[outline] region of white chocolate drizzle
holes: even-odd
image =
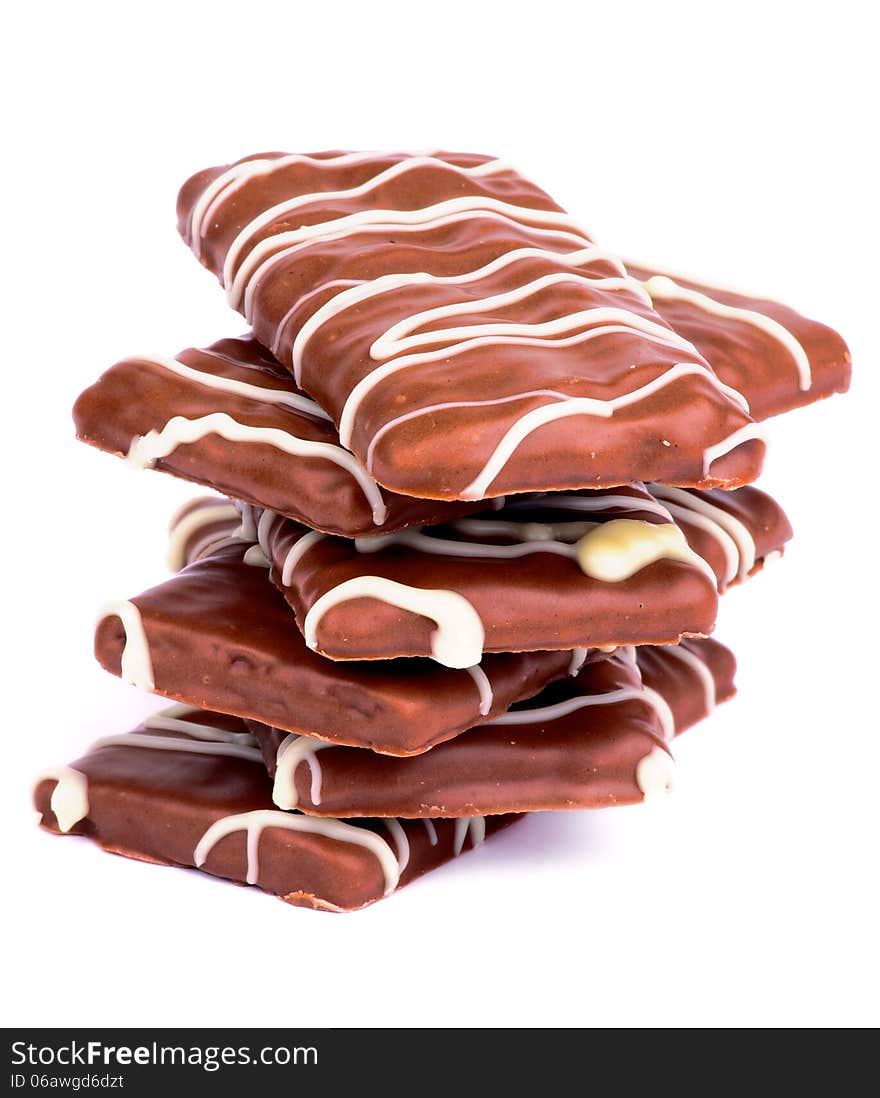
[[[359,485],[371,508],[374,524],[381,527],[387,516],[387,508],[379,487],[356,457],[342,447],[331,443],[306,440],[278,428],[255,427],[240,423],[226,413],[215,412],[191,420],[179,415],[169,420],[161,430],[154,429],[132,441],[127,457],[130,463],[137,468],[151,467],[156,461],[169,455],[181,445],[194,443],[211,434],[216,434],[228,441],[264,444],[296,457],[325,459],[345,470]]]
[[[711,671],[703,660],[690,649],[680,643],[664,648],[664,654],[682,661],[696,674],[702,686],[704,694],[705,712],[707,716],[713,712],[717,705],[717,692],[715,679]]]
[[[393,818],[382,818],[382,822],[391,835],[397,854],[398,872],[402,874],[409,861],[410,855],[410,849],[405,830],[398,819]]]
[[[480,702],[478,711],[481,716],[485,716],[490,712],[493,701],[493,693],[490,681],[479,664],[465,669],[473,680],[478,689]]]
[[[427,817],[423,817],[422,821],[425,827],[428,837],[429,843],[432,846],[436,846],[438,842],[438,837],[435,824],[434,824],[433,820]]]
[[[312,530],[298,538],[291,547],[285,557],[281,573],[281,582],[286,587],[290,586],[295,568],[304,555],[315,545],[327,536],[321,532]]]
[[[335,818],[318,818],[269,809],[258,810],[222,817],[206,830],[195,849],[193,859],[196,868],[202,867],[216,844],[225,837],[243,830],[247,838],[247,863],[246,880],[248,884],[257,884],[259,877],[259,844],[264,829],[271,828],[315,834],[333,840],[363,847],[375,855],[383,871],[386,895],[395,889],[399,880],[398,860],[385,839],[370,830],[352,825]]]
[[[613,519],[597,526],[582,537],[576,547],[577,560],[586,575],[598,580],[612,583],[627,579],[643,568],[661,559],[679,561],[697,568],[710,578],[714,588],[718,580],[708,563],[689,546],[682,530],[674,524],[664,523],[657,524],[635,519]]]
[[[454,856],[460,855],[463,849],[466,838],[470,835],[471,845],[474,848],[484,843],[486,832],[486,822],[483,816],[455,818],[454,841]]]
[[[237,732],[193,721],[181,719],[186,715],[204,712],[197,707],[179,704],[169,707],[147,717],[142,722],[145,728],[160,731],[178,732],[195,739],[203,739],[209,741],[235,743],[253,746],[257,743],[255,739],[249,732]]]
[[[184,514],[179,513],[172,518],[167,551],[167,566],[170,571],[176,572],[183,568],[187,561],[186,548],[191,539],[205,528],[213,524],[224,523],[239,517],[239,512],[232,503],[219,503],[214,505],[196,507]],[[231,543],[239,539],[234,536],[222,535],[211,548],[219,548],[220,542]]]
[[[684,301],[710,314],[747,323],[769,335],[785,348],[793,360],[798,374],[800,390],[805,391],[810,389],[812,382],[810,361],[803,347],[790,331],[773,318],[756,311],[724,304],[703,293],[681,286],[667,276],[656,275],[643,282],[643,286],[654,301]]]
[[[703,453],[703,475],[708,476],[714,462],[748,441],[756,440],[762,442],[766,449],[767,441],[765,433],[760,424],[754,423],[749,423],[738,429],[725,438],[705,449]]]
[[[168,736],[150,735],[131,732],[100,738],[91,745],[90,751],[108,747],[140,748],[229,757],[241,759],[250,762],[262,763],[263,758],[259,748],[245,744],[204,738],[192,739],[187,736]]]
[[[674,518],[691,523],[706,531],[716,539],[724,552],[726,564],[724,583],[747,576],[755,566],[756,556],[756,544],[747,527],[737,518],[719,506],[712,504],[703,496],[681,489],[653,483],[648,490],[665,502]]]
[[[155,686],[151,655],[148,641],[140,612],[133,602],[125,600],[117,600],[106,603],[99,611],[97,623],[110,616],[115,616],[120,619],[125,635],[125,640],[120,663],[120,677],[126,682],[142,690],[153,691]]]
[[[666,700],[659,693],[643,685],[636,687],[624,687],[596,695],[579,695],[547,706],[512,710],[487,723],[484,727],[511,726],[551,722],[565,717],[584,708],[616,704],[631,701],[643,701],[654,710],[659,720],[666,740],[671,740],[675,734],[675,726],[673,714]]]
[[[297,809],[299,800],[295,780],[297,768],[302,761],[308,765],[310,773],[310,799],[314,807],[321,805],[322,789],[322,772],[320,764],[316,756],[319,751],[334,746],[332,743],[313,737],[288,734],[279,746],[276,753],[276,768],[274,778],[272,800],[280,808],[288,810]]]
[[[673,789],[674,763],[669,753],[659,746],[655,747],[637,763],[635,775],[637,784],[645,799],[661,794],[670,793]]]
[[[573,677],[577,676],[584,664],[587,658],[589,649],[585,648],[575,648],[572,652],[571,660],[567,671],[568,677]]]
[[[140,364],[144,363],[161,368],[206,387],[264,403],[280,405],[290,410],[324,420],[332,418],[319,405],[309,398],[285,388],[275,388],[257,385],[194,368],[172,357],[159,355],[140,355],[127,358],[122,363]],[[204,354],[213,354],[206,349]]]
[[[45,781],[54,780],[56,784],[50,796],[50,808],[55,816],[59,830],[63,833],[67,833],[78,823],[87,817],[89,811],[88,782],[86,775],[68,766],[56,766],[45,769],[36,779],[35,787]]]
[[[509,427],[478,475],[459,495],[466,500],[481,500],[523,440],[540,427],[572,415],[589,415],[608,419],[617,410],[643,400],[685,376],[701,375],[747,413],[748,405],[744,397],[731,387],[724,385],[710,369],[699,363],[681,362],[666,370],[657,377],[636,389],[613,398],[571,397],[564,401],[541,406],[528,412]],[[704,452],[705,471],[717,457],[738,445],[756,425],[751,423]],[[757,437],[751,432],[747,437]]]
[[[431,654],[436,661],[448,667],[466,669],[480,663],[485,637],[483,624],[473,605],[463,596],[454,591],[416,588],[380,576],[366,575],[346,580],[317,599],[306,615],[303,630],[307,646],[317,649],[317,630],[320,620],[328,610],[344,602],[360,598],[375,599],[434,621],[437,626],[431,637]]]

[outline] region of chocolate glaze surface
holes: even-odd
[[[88,836],[111,852],[154,863],[190,867],[198,864],[205,872],[241,883],[250,882],[294,905],[337,911],[357,910],[454,857],[458,849],[468,849],[483,832],[457,833],[454,820],[436,820],[432,834],[418,821],[400,821],[391,832],[381,820],[335,821],[327,831],[290,830],[282,825],[305,817],[273,809],[271,787],[257,750],[253,759],[187,751],[187,743],[206,744],[175,731],[174,736],[140,725],[133,735],[178,742],[166,750],[126,744],[125,737],[115,737],[110,745],[96,745],[86,755],[37,783],[34,800],[46,830]],[[61,826],[52,805],[58,786],[73,781],[84,788],[85,813],[72,824],[66,818]],[[245,733],[243,724],[208,712],[189,719]],[[238,817],[228,835],[204,842],[210,828],[229,817]],[[485,821],[487,836],[517,820],[517,816],[498,816]],[[246,850],[247,825],[256,837],[255,852]]]
[[[492,691],[491,707],[481,715],[481,692],[468,671],[445,668],[431,660],[405,660],[381,663],[333,663],[307,648],[284,599],[269,581],[265,569],[242,563],[244,547],[227,546],[132,600],[143,626],[152,665],[155,693],[179,701],[255,719],[288,730],[397,755],[417,753],[507,709],[513,702],[537,693],[546,683],[567,673],[572,655],[563,651],[487,656],[480,665]],[[121,618],[111,613],[97,624],[94,651],[102,667],[120,676],[123,653],[130,641]]]
[[[183,186],[178,201],[179,230],[202,262],[222,279],[230,300],[306,391],[331,414],[343,440],[382,485],[406,495],[440,499],[476,499],[516,492],[623,484],[635,478],[685,485],[732,487],[756,479],[765,449],[739,395],[722,385],[695,347],[666,325],[637,281],[628,277],[620,261],[596,248],[582,229],[533,183],[491,158],[442,153],[431,157],[384,154],[264,155],[200,172]]]
[[[437,631],[427,609],[421,612],[369,595],[373,576],[405,586],[419,602],[423,591],[453,591],[468,601],[484,630],[484,652],[673,643],[683,635],[710,633],[716,616],[717,591],[757,569],[768,552],[780,550],[792,532],[780,507],[763,492],[698,494],[657,485],[653,492],[633,485],[616,491],[514,498],[503,508],[422,531],[362,542],[317,536],[289,520],[277,518],[264,528],[263,549],[272,561],[272,578],[283,592],[310,644],[332,659],[377,659],[435,654]],[[714,580],[692,560],[662,557],[613,582],[585,574],[573,547],[591,526],[621,518],[656,525],[678,523],[690,546],[709,564]],[[515,548],[516,555],[493,555],[499,546]]]
[[[746,396],[752,417],[759,421],[849,389],[852,356],[839,333],[781,303],[705,285],[628,262],[627,271],[645,284],[660,315],[678,332],[694,344],[723,382]]]
[[[682,648],[640,648],[634,653],[621,650],[606,660],[585,666],[576,677],[555,682],[530,701],[516,705],[506,716],[463,734],[415,758],[396,759],[349,747],[327,747],[314,751],[315,740],[303,742],[262,724],[248,722],[261,745],[268,770],[275,778],[273,798],[282,809],[296,807],[309,814],[419,817],[485,815],[498,812],[590,808],[641,802],[652,789],[640,775],[639,764],[655,750],[666,751],[666,732],[681,732],[733,694],[734,661],[731,652],[710,638],[682,642]],[[607,696],[606,702],[567,709],[566,703]],[[532,713],[536,716],[526,723],[510,723],[512,715]],[[666,714],[650,692],[655,691],[669,706]],[[648,671],[643,685],[640,664],[647,658]]]
[[[188,421],[199,437],[180,444],[148,464],[184,479],[210,486],[234,498],[293,517],[313,528],[351,537],[391,531],[415,524],[429,523],[477,509],[480,504],[450,503],[412,499],[380,488],[352,456],[340,446],[338,433],[328,417],[294,385],[289,373],[252,337],[220,340],[203,349],[189,348],[170,361],[160,356],[129,358],[116,364],[78,398],[73,413],[78,439],[118,456],[139,456],[136,440],[168,430],[168,424],[179,416]],[[300,452],[292,453],[272,443],[281,435]],[[221,430],[236,432],[236,438],[208,429],[207,416]],[[175,361],[186,369],[182,374],[174,371]],[[204,421],[204,434],[194,427]]]

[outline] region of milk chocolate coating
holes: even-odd
[[[472,499],[526,491],[618,485],[634,479],[731,488],[757,478],[765,445],[748,432],[754,423],[735,396],[722,388],[698,351],[674,335],[617,259],[602,253],[567,261],[565,257],[591,247],[590,239],[544,192],[512,170],[472,174],[488,158],[441,154],[429,160],[385,153],[352,162],[326,155],[292,161],[270,153],[256,174],[227,165],[200,172],[183,186],[178,200],[179,230],[207,267],[226,282],[232,305],[242,309],[258,337],[343,429],[342,438],[383,486],[406,495],[438,499]],[[535,410],[576,398],[607,402],[645,388],[645,393],[606,416],[595,404],[539,426],[521,440],[485,484],[481,475],[509,430]],[[332,298],[355,288],[361,299],[321,320],[303,343],[300,372],[293,350],[297,334]],[[424,273],[436,277],[396,285],[363,299],[363,286],[379,278]],[[192,222],[201,198],[226,181],[227,189],[213,199],[194,239]],[[373,372],[402,355],[431,353],[386,377]],[[526,343],[498,341],[498,325],[525,325]],[[406,345],[386,351],[377,342],[400,323]],[[346,402],[361,382],[369,387],[352,412],[350,434],[344,416]],[[578,338],[586,329],[606,324],[612,328],[598,337]],[[362,224],[377,211],[388,211],[383,225]],[[428,206],[441,219],[414,225]],[[369,182],[390,169],[393,175],[376,187]],[[419,343],[431,331],[457,332]],[[302,239],[304,225],[321,229]],[[467,301],[471,311],[448,310]],[[531,248],[511,261],[498,259]],[[493,263],[479,278],[466,277]],[[694,369],[671,372],[681,362]]]
[[[720,379],[743,394],[748,400],[752,417],[759,421],[848,390],[851,376],[851,357],[846,344],[839,334],[825,325],[805,317],[783,303],[703,285],[694,281],[672,276],[677,285],[697,292],[724,306],[755,312],[779,323],[795,338],[805,353],[811,369],[811,382],[808,388],[801,388],[791,353],[779,339],[741,318],[715,314],[690,301],[654,297],[654,307],[674,329],[693,343],[710,364]],[[627,262],[628,272],[641,281],[666,273]]]
[[[373,509],[360,484],[347,468],[323,456],[296,456],[265,442],[230,440],[213,431],[194,442],[181,444],[152,466],[198,484],[208,485],[234,498],[288,515],[315,529],[352,537],[392,531],[414,524],[426,524],[478,509],[480,505],[417,500],[379,489],[387,513],[379,526],[375,523]],[[248,393],[222,391],[189,376],[180,376],[148,358],[131,358],[117,363],[77,399],[73,413],[78,438],[102,450],[125,458],[134,439],[162,429],[174,416],[194,420],[220,412],[246,427],[283,432],[301,440],[340,450],[338,433],[331,422],[317,414],[254,397]],[[203,349],[190,348],[177,355],[178,361],[204,375],[303,397],[289,375],[253,337],[220,340]]]
[[[313,815],[432,817],[602,807],[640,802],[645,798],[637,779],[637,764],[655,748],[665,749],[664,728],[651,702],[636,697],[578,709],[563,715],[541,714],[529,723],[483,725],[412,759],[394,759],[354,748],[328,747],[295,767],[296,808]],[[648,655],[649,672],[645,683],[665,699],[673,714],[676,734],[709,714],[705,685],[697,671],[672,648],[639,648],[639,663]],[[639,690],[643,682],[639,670],[622,651],[606,660],[588,665],[575,677],[552,684],[529,702],[515,706],[512,713],[540,709],[581,696],[609,694],[617,690]],[[683,646],[703,663],[713,678],[718,703],[733,695],[734,660],[730,651],[711,639],[684,641]],[[248,721],[261,746],[269,772],[275,775],[277,750],[287,739],[285,733]],[[321,789],[318,804],[313,799],[313,789]],[[321,779],[313,786],[313,765]]]
[[[90,837],[106,850],[143,861],[185,867],[194,867],[196,846],[210,826],[228,816],[274,808],[267,774],[260,761],[122,745],[97,747],[70,765],[88,780],[88,814],[68,832]],[[354,911],[384,897],[387,885],[380,861],[372,851],[354,843],[325,835],[286,830],[270,824],[264,830],[258,843],[258,887],[295,905],[335,911]],[[439,819],[435,825],[437,842],[432,846],[427,829],[418,821],[401,821],[409,847],[409,858],[399,877],[398,888],[454,857],[455,822]],[[245,832],[241,830],[219,840],[200,868],[210,874],[245,884],[248,872]],[[36,785],[35,800],[43,828],[61,833],[50,803],[56,780],[47,778]],[[390,836],[381,821],[365,820],[351,824],[377,833],[395,849]],[[487,835],[506,827],[520,817],[498,816],[486,821]],[[150,736],[163,736],[140,725],[134,733]],[[218,720],[216,714],[203,714],[212,724]]]
[[[268,580],[265,569],[242,564],[243,548],[230,545],[132,600],[140,612],[152,659],[156,693],[180,702],[254,719],[290,731],[397,755],[418,753],[506,710],[515,701],[535,694],[550,681],[567,674],[571,653],[549,652],[487,656],[481,665],[492,686],[492,709],[482,718],[478,688],[467,672],[445,668],[430,660],[405,660],[378,664],[332,663],[307,648],[284,599]],[[94,654],[105,669],[118,676],[127,634],[119,617],[109,616],[97,623]]]

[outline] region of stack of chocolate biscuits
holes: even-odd
[[[628,264],[600,248],[547,194],[502,161],[469,154],[334,153],[265,154],[200,172],[182,186],[178,206],[180,233],[250,324],[251,334],[168,356],[135,357],[117,363],[78,399],[74,412],[78,436],[95,447],[216,490],[183,507],[171,523],[170,578],[142,594],[104,606],[96,629],[96,657],[109,672],[175,702],[131,732],[99,740],[74,764],[46,771],[36,786],[36,803],[49,830],[87,835],[114,852],[252,883],[295,903],[336,911],[363,907],[532,812],[633,804],[671,787],[670,740],[733,693],[734,657],[712,638],[720,594],[781,553],[791,531],[781,507],[754,486],[765,453],[759,420],[847,389],[851,359],[837,334],[779,304],[722,291]]]

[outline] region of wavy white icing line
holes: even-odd
[[[466,838],[470,836],[472,848],[480,845],[485,841],[486,831],[486,822],[484,816],[473,816],[471,817],[459,818],[455,819],[454,840],[454,856],[460,855],[463,849]]]
[[[321,284],[314,289],[295,300],[293,304],[278,322],[275,328],[275,335],[271,347],[272,354],[279,357],[286,328],[295,314],[306,306],[308,302],[317,296],[333,288],[347,289],[353,286],[362,285],[367,280],[361,279],[335,279]]]
[[[662,301],[684,301],[712,315],[744,322],[771,336],[791,355],[798,373],[799,387],[802,391],[808,391],[812,385],[811,365],[804,348],[791,332],[780,323],[767,315],[756,311],[724,304],[703,293],[683,287],[667,276],[656,275],[641,283],[652,299]]]
[[[256,746],[256,739],[249,732],[237,732],[180,718],[185,713],[197,713],[202,711],[196,707],[180,705],[167,708],[144,719],[143,724],[145,728],[160,731],[179,732],[192,738],[215,742],[224,742],[249,746]]]
[[[232,394],[263,403],[276,405],[323,420],[330,420],[330,416],[311,399],[283,388],[274,388],[258,385],[196,369],[170,356],[154,355],[129,356],[119,364],[148,364],[161,368],[205,387]],[[235,361],[226,356],[217,356],[236,365]],[[200,353],[213,354],[207,350]]]
[[[486,279],[514,264],[527,259],[545,260],[573,268],[567,272],[556,272],[551,276],[556,281],[586,282],[591,288],[600,289],[611,281],[618,288],[625,286],[648,304],[650,300],[639,283],[627,275],[620,261],[591,244],[580,247],[568,253],[534,247],[521,247],[507,251],[486,264],[467,272],[443,276],[425,272],[391,273],[365,282],[336,295],[312,315],[296,336],[291,352],[291,361],[295,377],[301,376],[303,355],[307,344],[318,329],[345,310],[387,293],[415,286],[458,286]],[[378,359],[397,353],[397,334],[441,317],[482,310],[500,298],[512,303],[530,295],[519,288],[502,295],[451,304],[412,315],[394,325],[371,345],[371,357]],[[575,273],[575,269],[589,266],[601,262],[609,263],[617,272],[617,276],[609,279],[591,279]],[[682,337],[672,334],[673,339],[681,341]],[[426,341],[426,334],[418,339]]]
[[[120,677],[126,682],[140,689],[152,692],[155,686],[151,656],[148,641],[140,612],[133,602],[125,600],[117,600],[106,603],[98,612],[97,624],[110,615],[120,618],[125,635],[125,640],[120,663]]]
[[[703,688],[706,716],[711,715],[717,705],[717,691],[715,679],[711,671],[703,659],[681,644],[668,646],[663,649],[664,654],[682,661],[697,675]]]
[[[106,747],[119,747],[141,748],[230,757],[258,763],[264,762],[259,748],[240,743],[212,740],[207,738],[191,739],[186,736],[155,736],[131,732],[101,738],[93,743],[88,750],[93,751]]]
[[[749,407],[740,393],[722,383],[710,369],[698,363],[683,362],[676,364],[643,386],[614,398],[571,397],[562,403],[544,405],[527,413],[509,427],[476,478],[459,493],[460,498],[467,500],[481,499],[520,445],[533,431],[554,421],[574,415],[587,415],[609,418],[619,409],[645,399],[683,377],[691,375],[702,375],[747,413]],[[704,474],[715,459],[745,440],[745,433],[757,428],[755,424],[749,424],[704,452]]]
[[[237,535],[242,541],[253,542],[257,540],[257,529],[254,516],[256,510],[253,505],[242,503],[240,506],[240,513],[241,523]]]
[[[364,182],[356,186],[334,191],[307,192],[284,200],[262,211],[241,229],[228,247],[224,262],[223,282],[227,287],[232,283],[236,266],[242,252],[256,234],[276,221],[293,213],[297,210],[317,202],[330,203],[362,197],[400,176],[422,167],[439,167],[449,172],[477,178],[509,170],[506,164],[496,160],[470,166],[458,166],[432,157],[414,156],[400,161],[382,169]],[[288,234],[274,234],[279,238]]]
[[[304,762],[308,765],[310,773],[310,798],[313,805],[317,807],[321,804],[322,790],[322,769],[316,756],[319,751],[334,746],[332,743],[311,737],[288,734],[279,746],[276,753],[276,767],[273,785],[273,802],[280,808],[288,810],[297,809],[299,800],[295,780],[296,770],[300,763]]]
[[[286,587],[290,586],[295,568],[304,555],[315,545],[327,536],[319,531],[311,531],[296,540],[286,554],[281,572],[281,582]]]
[[[424,232],[447,223],[446,219],[457,214],[470,214],[470,218],[493,213],[501,215],[521,228],[555,230],[565,233],[583,247],[591,242],[570,216],[560,212],[523,207],[486,196],[469,195],[443,201],[429,206],[411,210],[367,209],[291,231],[272,235],[256,244],[239,266],[231,281],[224,277],[229,303],[237,309],[244,304],[244,314],[249,316],[254,292],[266,270],[280,259],[290,255],[297,246],[319,239],[341,239],[375,225],[385,225],[397,231],[408,226],[419,226]]]
[[[675,517],[694,524],[714,536],[724,550],[727,567],[724,583],[730,583],[735,577],[743,578],[749,574],[755,565],[757,551],[754,539],[744,523],[721,507],[713,504],[703,497],[678,488],[652,483],[647,490],[665,502]]]
[[[461,341],[435,350],[411,353],[385,362],[371,371],[355,385],[345,402],[340,416],[339,431],[341,442],[347,446],[351,445],[355,416],[367,394],[381,382],[403,369],[457,356],[478,348],[498,345],[561,348],[577,345],[613,334],[636,335],[675,350],[682,349],[678,341],[680,337],[667,338],[658,324],[658,332],[650,332],[644,327],[652,323],[627,310],[614,307],[594,307],[553,320],[537,323],[502,323],[467,326],[438,334],[450,336],[456,332],[461,334]],[[613,403],[595,398],[566,397],[567,401],[588,400],[603,406]],[[726,388],[709,369],[701,368],[719,389]],[[729,390],[736,395],[737,402],[747,410],[744,398],[734,390]],[[579,329],[567,337],[561,334],[574,328]]]
[[[183,568],[187,561],[186,546],[192,537],[208,526],[239,518],[239,512],[232,503],[219,503],[214,505],[196,507],[182,515],[178,513],[172,518],[167,551],[166,563],[169,571],[176,572]],[[229,542],[237,539],[226,534],[221,536],[222,540]]]
[[[671,524],[673,519],[668,509],[652,497],[646,497],[616,493],[608,493],[591,490],[591,494],[575,494],[554,493],[539,497],[529,496],[513,497],[505,504],[505,510],[566,510],[588,512],[602,511],[621,508],[655,514]],[[460,523],[467,520],[456,520]],[[476,524],[479,520],[471,520]]]
[[[706,448],[703,453],[703,475],[708,476],[713,463],[733,450],[743,443],[753,440],[757,440],[763,443],[766,449],[767,441],[764,431],[758,423],[749,423],[738,429],[717,443]]]
[[[539,540],[523,541],[510,545],[471,542],[429,536],[413,529],[407,529],[393,534],[354,539],[357,552],[364,554],[378,552],[393,546],[402,545],[417,551],[436,555],[463,558],[514,559],[534,553],[547,552],[575,559],[575,547],[555,540]]]
[[[324,594],[312,605],[305,618],[303,630],[307,646],[317,649],[317,630],[319,622],[326,612],[338,604],[357,598],[372,598],[433,620],[437,626],[431,637],[431,654],[436,661],[448,667],[466,669],[480,663],[485,636],[482,621],[473,606],[464,596],[452,591],[411,587],[383,577],[368,575],[350,578]]]
[[[487,723],[484,727],[510,726],[549,722],[563,718],[583,708],[608,705],[634,700],[647,702],[655,712],[659,720],[666,740],[671,740],[675,734],[675,724],[673,714],[666,700],[651,688],[642,685],[638,687],[625,687],[595,695],[581,695],[547,706],[510,711]]]
[[[567,670],[567,676],[572,677],[577,676],[584,664],[587,658],[589,650],[586,648],[575,648],[572,652],[571,660]]]
[[[432,819],[425,817],[422,820],[428,836],[429,843],[432,847],[437,845],[438,841],[438,837],[435,825]]]
[[[34,784],[34,789],[44,781],[54,780],[56,784],[50,796],[50,808],[55,816],[59,830],[63,833],[68,833],[76,824],[85,819],[89,812],[88,783],[86,775],[68,766],[56,766],[45,769],[37,778]]]
[[[196,868],[202,867],[218,841],[238,831],[245,831],[247,838],[247,865],[246,880],[248,884],[257,884],[259,875],[259,842],[265,828],[272,828],[316,834],[333,840],[363,847],[372,852],[380,863],[385,880],[385,895],[395,890],[399,880],[398,860],[388,843],[382,837],[367,829],[354,826],[335,818],[322,818],[293,814],[277,810],[261,809],[223,817],[206,830],[195,849],[193,859]]]
[[[382,818],[381,822],[389,832],[396,848],[398,865],[398,872],[402,873],[408,864],[410,856],[410,847],[405,831],[398,818]]]
[[[637,763],[635,775],[636,782],[645,799],[661,793],[670,793],[674,787],[674,762],[669,753],[659,746],[655,747]]]
[[[153,430],[133,440],[127,456],[130,463],[139,469],[152,466],[156,460],[169,456],[179,445],[195,443],[210,434],[216,434],[228,441],[265,444],[296,457],[319,458],[328,460],[345,470],[359,485],[371,508],[374,524],[381,527],[387,516],[387,507],[378,486],[355,456],[338,445],[305,440],[278,428],[255,427],[242,424],[225,413],[217,412],[193,419],[177,416],[169,420],[161,430]]]
[[[482,535],[511,537],[525,542],[548,542],[557,541],[566,544],[572,544],[598,524],[594,521],[575,521],[556,523],[533,521],[511,521],[499,520],[463,519],[454,521],[449,525],[458,532],[466,536],[478,537]]]
[[[193,206],[190,218],[191,247],[197,257],[201,259],[201,242],[205,232],[204,225],[216,212],[219,206],[240,189],[246,183],[259,176],[271,174],[280,169],[298,164],[320,167],[338,168],[375,159],[385,154],[373,151],[346,153],[331,157],[316,157],[303,154],[292,154],[279,157],[256,158],[233,165],[210,182],[202,192]]]
[[[493,701],[493,691],[490,681],[481,667],[477,665],[465,669],[472,679],[477,687],[479,694],[480,702],[478,711],[481,716],[487,715],[491,709]]]
[[[260,548],[267,559],[271,559],[272,555],[272,546],[270,536],[273,525],[278,518],[278,514],[271,509],[265,508],[260,514],[256,526],[256,536]]]

